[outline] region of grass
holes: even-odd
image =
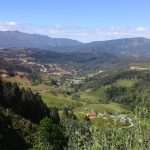
[[[71,100],[70,98],[59,94],[55,95],[49,92],[52,88],[53,87],[44,84],[40,84],[36,86],[32,86],[30,81],[26,79],[21,78],[16,76],[17,77],[11,77],[3,79],[6,81],[15,82],[21,83],[20,84],[20,86],[23,87],[27,88],[27,87],[31,88],[33,92],[39,92],[41,95],[43,100],[48,106],[49,107],[56,106],[59,110],[63,109],[65,105],[71,105],[82,106],[79,103],[79,102]],[[111,104],[88,104],[84,106],[80,107],[77,109],[75,109],[76,114],[78,112],[80,112],[82,116],[83,112],[84,114],[84,108],[88,108],[88,111],[90,111],[93,109],[98,112],[105,111],[114,112],[118,112],[125,111],[121,105],[113,103],[109,103]],[[109,87],[110,86],[105,86],[100,88],[95,91],[89,93],[83,92],[81,94],[81,102],[84,102],[84,100],[90,101],[92,103],[96,103],[100,100],[105,100],[105,89]],[[128,80],[119,80],[118,79],[117,84],[125,86],[130,86],[136,81]],[[43,91],[46,90],[48,91]]]
[[[74,107],[81,106],[82,104],[76,101],[74,101],[67,97],[65,97],[61,95],[56,95],[56,96],[50,93],[41,93],[42,98],[45,103],[46,103],[48,107],[52,107],[54,106],[58,108],[60,110],[62,110],[63,109],[65,105]]]
[[[132,86],[136,81],[137,80],[125,79],[119,79],[121,80],[117,80],[116,83],[118,85],[123,87],[127,87],[127,88]]]
[[[105,94],[105,90],[110,86],[104,86],[92,92],[86,93],[87,92],[82,92],[81,95],[81,100],[85,100],[95,103],[93,102],[98,102],[100,100],[105,100],[106,96]]]
[[[69,98],[64,96],[60,94],[55,95],[51,93],[50,94],[50,90],[54,87],[52,87],[48,85],[43,84],[39,84],[36,86],[32,86],[31,82],[29,80],[21,78],[17,76],[14,77],[4,78],[4,80],[12,83],[16,82],[19,83],[20,88],[21,87],[28,88],[32,88],[30,89],[34,92],[38,92],[41,95],[43,100],[47,105],[49,107],[55,106],[59,109],[63,109],[65,105],[71,106],[74,105],[79,105],[79,102],[74,101]],[[55,90],[61,90],[59,89],[61,88],[57,89]]]
[[[45,90],[50,90],[52,88],[50,86],[43,84],[39,84],[36,86],[31,86],[33,85],[27,86],[27,87],[31,88],[33,92],[39,92],[40,93]]]
[[[111,103],[107,104],[88,104],[78,108],[74,110],[74,111],[78,113],[79,112],[86,113],[93,110],[97,112],[113,112],[111,113],[118,112],[119,113],[124,112],[128,112],[128,110],[123,107],[123,105],[115,103]],[[87,108],[87,110],[84,109]]]
[[[90,93],[82,92],[81,95],[81,100],[83,100],[87,101],[88,100],[93,101],[97,101],[98,100],[98,96],[97,95],[93,95],[90,91]]]
[[[38,84],[37,86],[33,86],[30,81],[30,80],[16,76],[14,77],[8,77],[3,79],[3,80],[8,82],[15,83],[15,82],[19,84],[20,87],[29,88],[31,88],[33,92],[39,92],[39,93],[43,91],[44,90],[49,90],[52,88],[50,86],[43,84]]]
[[[148,68],[150,69],[150,62],[143,62],[139,63],[132,63],[131,66],[135,66],[139,67]]]
[[[83,120],[83,119],[85,116],[85,114],[93,110],[94,111],[98,113],[100,112],[102,113],[106,112],[117,113],[129,113],[130,111],[128,109],[124,108],[124,106],[120,104],[114,103],[111,103],[107,104],[88,104],[81,107],[79,107],[75,109],[74,110],[75,115],[81,120]],[[86,111],[85,109],[86,107]]]
[[[16,77],[11,77],[3,78],[3,80],[8,82],[15,83],[15,82],[18,83],[23,86],[31,85],[31,82],[27,79],[22,78],[18,76],[14,76]]]

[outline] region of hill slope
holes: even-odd
[[[62,38],[52,38],[47,36],[36,34],[32,34],[24,33],[17,31],[0,31],[0,46],[1,48],[16,47],[21,47],[38,48],[45,48],[47,49],[51,47],[62,46],[72,46],[80,44],[80,42],[75,40],[68,39]]]
[[[143,38],[139,37],[135,38],[126,38],[113,40],[103,41],[94,41],[90,43],[82,43],[78,41],[70,39],[60,38],[52,38],[47,36],[36,34],[32,34],[24,33],[17,31],[0,31],[0,48],[16,47],[18,48],[22,47],[29,48],[37,48],[60,52],[77,52],[96,53],[107,53],[119,56],[126,56],[141,57],[141,56],[150,58],[150,39]]]
[[[77,47],[78,51],[88,51],[96,53],[98,52],[102,52],[114,54],[118,55],[133,56],[137,57],[146,55],[145,56],[149,55],[150,57],[150,39],[142,38],[123,38],[125,39],[120,39],[104,41],[97,41],[81,45],[80,47],[80,45]],[[144,55],[143,53],[144,51]]]

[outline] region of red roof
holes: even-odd
[[[94,112],[89,112],[88,111],[87,116],[96,116],[96,113]]]

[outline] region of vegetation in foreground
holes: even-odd
[[[100,76],[98,86],[94,86],[94,79],[91,80],[84,84],[85,87],[80,86],[82,89],[87,88],[86,85],[95,87],[95,91],[105,85],[103,92],[106,98],[102,103],[98,100],[92,103],[88,103],[82,102],[83,105],[73,110],[69,107],[65,107],[60,116],[56,107],[52,107],[48,108],[42,100],[40,95],[34,93],[29,89],[20,88],[15,82],[14,84],[2,81],[0,83],[0,120],[1,124],[0,133],[0,149],[21,149],[58,150],[63,149],[74,150],[78,149],[85,150],[83,149],[92,150],[139,150],[150,150],[150,135],[148,131],[150,130],[150,115],[149,92],[149,72],[134,72],[127,72],[116,74],[111,78],[105,77],[102,81]],[[105,112],[113,114],[115,112],[128,114],[133,119],[133,126],[129,126],[125,123],[122,123],[117,120],[107,119],[109,118],[100,119],[98,118],[90,120],[85,114],[92,109],[98,112]],[[132,79],[132,83],[128,82]],[[123,82],[127,83],[123,86]],[[13,141],[13,145],[9,144]]]

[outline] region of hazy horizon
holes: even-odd
[[[115,39],[124,38],[141,37],[150,38],[150,25],[149,16],[150,12],[149,8],[150,2],[147,0],[140,1],[132,0],[133,1],[128,0],[124,1],[115,0],[107,1],[109,0],[104,1],[92,0],[94,1],[81,0],[72,1],[66,0],[53,0],[51,1],[47,0],[43,1],[39,0],[39,1],[32,0],[32,1],[27,0],[17,1],[19,0],[10,1],[6,0],[6,1],[1,2],[0,8],[1,12],[0,18],[0,31],[16,30],[27,33],[31,33],[38,34],[47,35],[54,38],[66,38],[78,40],[82,42],[101,41]]]

